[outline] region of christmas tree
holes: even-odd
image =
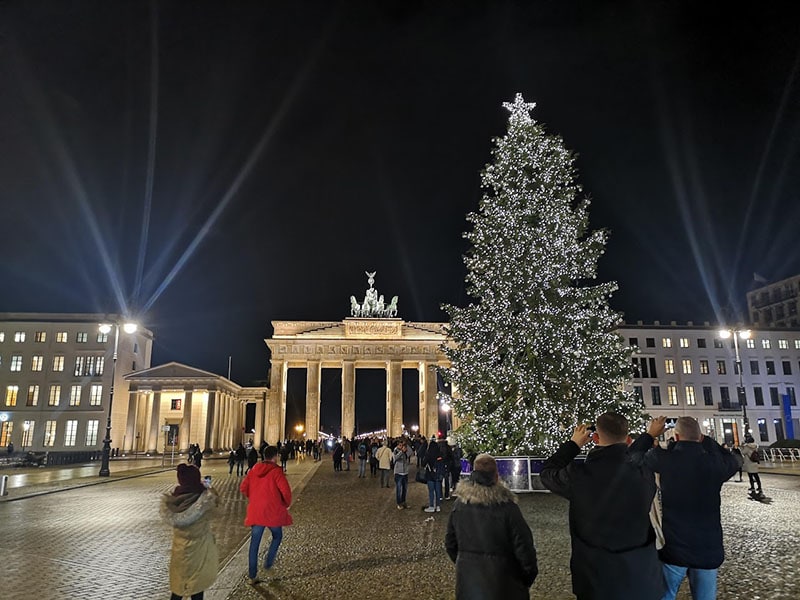
[[[475,300],[464,307],[442,306],[451,319],[447,328],[450,341],[445,350],[452,366],[442,371],[445,380],[452,383],[453,396],[443,396],[461,422],[455,434],[464,449],[510,455],[548,452],[567,439],[578,422],[590,422],[609,409],[625,414],[633,424],[641,421],[641,409],[624,385],[631,379],[630,350],[615,330],[621,316],[610,309],[608,299],[617,288],[615,282],[595,283],[597,262],[604,251],[607,235],[603,230],[587,232],[589,199],[579,197],[583,191],[576,180],[575,155],[566,149],[560,136],[550,135],[530,115],[534,106],[518,94],[513,102],[502,105],[510,111],[506,136],[493,140],[492,161],[480,174],[484,193],[477,212],[466,216],[473,229],[463,235],[473,245],[465,257],[467,292]]]

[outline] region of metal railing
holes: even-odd
[[[525,492],[549,492],[540,481],[540,473],[547,458],[541,457],[519,456],[515,457],[495,457],[497,464],[499,477],[512,491],[520,493]],[[471,465],[467,459],[461,458],[461,475],[467,478],[471,472]],[[575,460],[579,462],[585,460],[585,456],[580,455]]]

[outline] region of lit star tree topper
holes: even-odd
[[[492,160],[480,174],[484,192],[477,211],[466,216],[473,228],[463,235],[472,245],[465,256],[467,292],[473,301],[463,307],[443,305],[450,318],[447,330],[450,339],[444,350],[452,365],[441,372],[452,385],[452,396],[444,396],[461,423],[455,434],[465,450],[513,455],[549,452],[569,437],[576,423],[593,421],[600,414],[611,409],[626,415],[634,426],[641,422],[641,407],[626,388],[631,379],[630,350],[615,330],[621,316],[610,309],[608,300],[617,287],[615,282],[596,282],[597,263],[605,248],[607,233],[602,230],[588,232],[588,201],[576,180],[575,155],[565,148],[562,138],[550,134],[530,116],[535,104],[527,103],[519,93],[514,102],[503,105],[510,113],[506,135],[493,140]]]

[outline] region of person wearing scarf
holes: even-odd
[[[204,590],[208,589],[216,579],[219,566],[218,550],[211,529],[212,514],[218,502],[218,496],[215,490],[205,486],[201,479],[200,470],[194,466],[179,463],[177,470],[178,484],[172,493],[163,495],[160,511],[163,518],[173,529],[172,544],[169,569],[171,600],[178,600],[189,595],[194,600],[202,600]]]
[[[455,564],[456,574],[456,600],[528,600],[529,589],[538,574],[537,556],[531,531],[518,506],[516,496],[499,479],[496,461],[490,454],[480,454],[475,459],[470,480],[459,483],[459,494],[449,518],[445,540],[446,551]]]

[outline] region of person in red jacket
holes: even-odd
[[[251,468],[240,486],[240,490],[249,500],[244,524],[251,527],[248,574],[250,585],[259,583],[257,575],[259,546],[265,529],[270,529],[272,540],[264,564],[265,569],[269,571],[273,566],[282,538],[282,527],[292,525],[292,518],[288,511],[292,500],[291,488],[281,467],[276,464],[277,448],[269,445],[264,452],[264,461]]]

